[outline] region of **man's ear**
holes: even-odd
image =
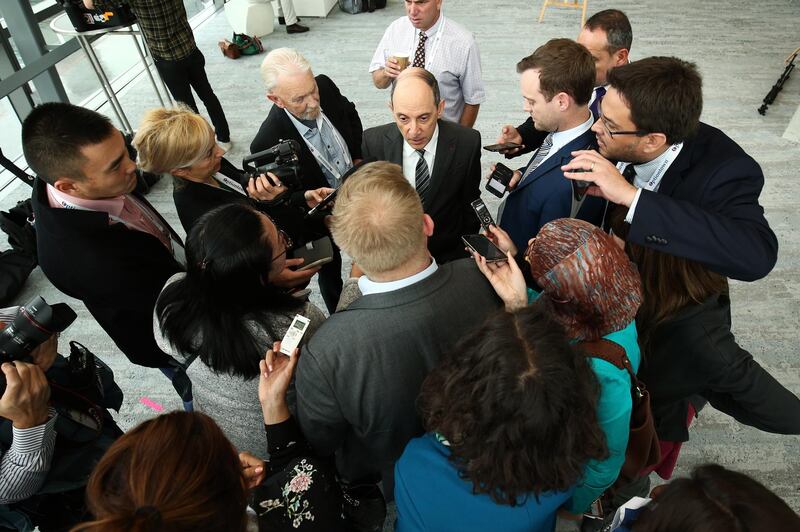
[[[441,99],[437,108],[438,117],[444,116],[443,115],[445,107],[445,103],[444,99]]]
[[[647,154],[655,153],[661,150],[668,144],[666,136],[662,133],[650,133],[644,137],[644,148]]]
[[[614,53],[615,66],[621,66],[629,63],[629,50],[623,48]]]
[[[568,94],[564,92],[560,92],[554,96],[554,97],[558,103],[559,107],[559,111],[563,112],[569,109],[573,103],[572,99]]]
[[[428,239],[432,236],[434,232],[434,222],[431,217],[427,214],[423,214],[423,231]]]
[[[70,178],[62,177],[58,177],[53,184],[53,187],[60,192],[69,195],[75,195],[74,193],[77,189],[75,180]]]
[[[285,108],[285,106],[280,98],[272,94],[268,93],[267,94],[267,98],[280,108]]]

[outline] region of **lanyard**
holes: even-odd
[[[317,119],[317,128],[320,138],[323,142],[321,126],[323,121],[328,126],[338,147],[344,158],[345,165],[348,169],[353,165],[352,160],[344,140],[322,110],[320,110],[320,118]],[[301,136],[314,157],[338,182],[341,178],[341,173],[336,166],[329,161],[330,160],[317,150],[305,135],[301,134]],[[297,119],[285,110],[295,125],[298,123]]]
[[[234,191],[242,195],[247,196],[246,192],[240,183],[222,174],[218,173],[214,177],[215,180],[223,184]]]
[[[429,52],[425,54],[426,59],[425,64],[425,70],[431,71],[434,60],[439,49],[446,24],[446,20],[443,14],[441,14],[442,19],[441,24],[435,36]],[[412,53],[416,49],[412,41]],[[418,33],[422,33],[421,29]],[[418,43],[418,39],[414,42]]]
[[[658,189],[665,173],[678,156],[682,149],[683,143],[673,144],[667,151],[666,156],[660,165],[652,175],[646,184],[642,188],[649,191],[654,191]],[[617,164],[617,168],[621,173],[631,163],[621,162]]]

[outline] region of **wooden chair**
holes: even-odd
[[[582,9],[581,22],[581,28],[585,22],[588,0],[565,0],[561,1],[555,0],[544,0],[540,13],[538,22],[542,23],[545,13],[545,9],[548,7],[561,7],[575,9]]]

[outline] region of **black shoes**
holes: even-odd
[[[289,34],[303,33],[309,31],[309,28],[305,26],[296,23],[286,27],[286,32]]]

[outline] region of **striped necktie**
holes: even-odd
[[[416,50],[412,65],[414,67],[418,67],[425,68],[425,43],[427,39],[427,36],[425,32],[420,31],[418,46]]]
[[[534,171],[548,155],[553,145],[553,133],[549,133],[540,147],[526,170],[524,175],[520,182],[520,186],[530,174],[531,175]]]
[[[428,165],[424,158],[425,151],[424,149],[415,150],[419,156],[415,171],[415,186],[419,196],[424,205],[425,203],[425,196],[429,188],[430,182],[430,175]]]

